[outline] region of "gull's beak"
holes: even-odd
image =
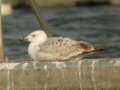
[[[24,42],[28,42],[30,41],[26,38],[20,38],[19,41]]]

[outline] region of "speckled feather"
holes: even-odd
[[[55,37],[51,38],[48,38],[48,40],[42,44],[39,45],[40,49],[39,50],[38,56],[40,56],[44,54],[45,54],[44,57],[45,55],[44,59],[45,58],[47,57],[49,61],[51,59],[54,60],[66,60],[71,59],[71,57],[79,55],[77,56],[80,56],[83,52],[87,51],[92,50],[94,49],[92,45],[86,42],[80,41],[76,41],[68,38],[62,37]],[[82,56],[81,57],[82,59]]]

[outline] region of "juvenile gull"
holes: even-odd
[[[88,54],[93,54],[100,51],[104,51],[104,48],[99,48],[97,49],[93,47],[94,46],[88,43],[83,41],[79,41],[73,40],[69,38],[65,37],[49,37],[49,39],[44,31],[37,30],[39,31],[35,31],[30,34],[24,38],[22,39],[29,42],[30,42],[28,49],[28,53],[30,57],[34,60],[48,60],[46,61],[52,60],[50,61],[56,60],[54,61],[61,60],[76,60],[84,57],[85,56],[90,55]]]

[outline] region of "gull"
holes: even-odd
[[[38,31],[35,31],[31,33],[27,36],[21,39],[30,43],[28,47],[28,53],[30,57],[34,60],[40,61],[42,60],[53,61],[57,61],[64,60],[62,61],[71,60],[80,60],[82,58],[91,54],[96,54],[94,53],[100,52],[105,50],[105,48],[96,48],[91,44],[87,42],[83,41],[79,41],[73,40],[67,37],[48,37],[46,33],[45,32],[41,30],[36,30]]]

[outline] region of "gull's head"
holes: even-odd
[[[27,36],[22,39],[23,41],[32,42],[41,42],[41,43],[47,40],[47,36],[45,32],[40,30],[36,30],[38,31],[35,31],[31,33]]]

